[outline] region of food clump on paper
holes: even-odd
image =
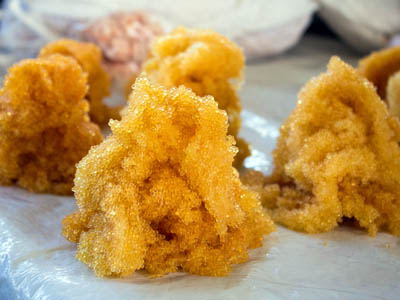
[[[227,134],[228,124],[226,112],[220,109],[211,96],[201,98],[185,87],[167,89],[153,85],[144,77],[137,79],[127,107],[123,110],[121,121],[110,121],[112,132],[100,145],[92,148],[87,156],[78,163],[74,189],[78,210],[63,219],[63,234],[69,240],[78,244],[76,257],[93,269],[98,276],[127,276],[140,269],[145,269],[153,276],[159,276],[180,270],[195,274],[215,276],[229,275],[233,264],[242,263],[248,259],[248,249],[262,246],[263,235],[274,231],[274,225],[262,208],[257,195],[243,186],[232,164],[237,148],[233,146],[234,140]]]
[[[352,68],[334,56],[329,63],[327,72],[309,81],[299,94],[296,108],[281,128],[276,148],[273,153],[275,167],[272,176],[265,178],[259,173],[253,172],[243,176],[243,182],[262,194],[263,203],[269,210],[273,220],[292,229],[314,233],[328,231],[334,228],[346,218],[354,219],[360,227],[364,228],[373,236],[380,230],[385,230],[395,235],[400,235],[400,141],[400,127],[398,119],[390,116],[386,106],[376,92],[374,86]]]
[[[84,98],[87,91],[87,76],[77,62],[71,58],[56,54],[43,58],[23,60],[10,68],[0,93],[0,183],[6,185],[15,184],[35,192],[47,192],[61,194],[70,194],[76,169],[75,165],[82,157],[86,155],[91,146],[100,143],[102,139],[102,135],[98,126],[90,121],[88,116],[89,104]]]
[[[55,53],[74,58],[88,75],[88,90],[85,98],[90,102],[90,109],[89,113],[92,121],[100,125],[107,124],[110,119],[119,119],[119,113],[120,107],[112,108],[103,103],[104,98],[110,95],[110,89],[111,81],[109,75],[107,74],[102,66],[102,55],[100,50],[95,44],[66,39],[64,40],[59,40],[48,44],[41,49],[39,57],[46,57]]]
[[[240,100],[237,91],[243,76],[244,58],[242,51],[238,46],[225,37],[210,30],[193,30],[182,28],[178,28],[171,33],[156,39],[151,50],[149,59],[145,62],[143,69],[147,74],[152,82],[160,84],[166,87],[176,87],[183,85],[191,89],[199,96],[212,95],[220,108],[228,113],[229,129],[228,133],[234,137],[239,151],[234,163],[236,167],[240,167],[246,157],[250,154],[249,145],[242,139],[238,137],[241,124],[240,116],[241,108]]]

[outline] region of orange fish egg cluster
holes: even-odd
[[[400,47],[394,47],[375,52],[359,61],[358,71],[375,85],[378,93],[387,103],[389,108],[389,112],[393,115],[400,118]]]
[[[199,96],[212,95],[218,103],[219,107],[227,112],[229,123],[229,134],[235,138],[239,152],[235,159],[235,166],[239,167],[250,153],[248,144],[238,136],[241,124],[240,116],[241,106],[237,91],[238,86],[242,78],[242,73],[244,66],[244,57],[240,48],[235,44],[225,37],[210,30],[191,30],[183,28],[178,28],[171,33],[156,39],[151,50],[150,58],[145,63],[143,69],[153,83],[157,83],[169,88],[183,85],[191,89]],[[232,79],[237,80],[236,84],[231,83]]]
[[[78,244],[77,258],[94,270],[98,276],[127,276],[140,269],[145,269],[154,277],[179,270],[200,275],[223,276],[229,273],[233,264],[245,262],[248,258],[248,249],[261,246],[264,234],[274,231],[273,223],[264,213],[257,195],[243,186],[239,180],[237,171],[231,166],[237,150],[232,137],[227,135],[227,113],[220,109],[211,96],[201,98],[185,87],[168,89],[151,85],[147,79],[139,78],[130,97],[128,107],[123,110],[121,121],[110,121],[112,134],[99,145],[92,148],[87,156],[78,163],[74,189],[79,210],[63,219],[63,234],[69,240]]]
[[[274,220],[293,229],[313,233],[331,230],[346,218],[353,218],[373,236],[379,230],[386,230],[395,235],[400,235],[400,126],[398,120],[390,116],[386,106],[377,94],[373,85],[338,58],[334,57],[330,61],[327,72],[309,81],[299,94],[296,108],[281,128],[276,148],[273,153],[275,167],[271,177],[264,178],[259,174],[252,172],[242,179],[262,194],[264,204],[269,210]]]
[[[88,75],[88,86],[89,86],[86,97],[90,104],[90,111],[89,113],[92,121],[100,125],[107,124],[110,118],[119,119],[119,108],[112,108],[103,103],[103,98],[110,95],[110,89],[111,81],[109,75],[104,70],[102,66],[102,57],[100,49],[94,44],[65,39],[50,43],[42,48],[38,57],[44,57],[55,54],[59,54],[72,57],[79,63],[82,68]]]
[[[102,137],[99,127],[90,121],[88,115],[89,105],[84,98],[87,91],[87,76],[79,65],[74,59],[57,54],[43,58],[24,60],[10,68],[4,82],[4,86],[0,91],[0,184],[16,184],[35,192],[48,192],[62,194],[70,194],[76,169],[75,165],[88,151],[91,146],[102,142]]]

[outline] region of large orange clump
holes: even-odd
[[[111,82],[110,78],[104,70],[102,66],[102,55],[100,49],[95,45],[91,43],[80,42],[73,40],[63,39],[48,44],[41,49],[39,57],[44,57],[58,53],[76,59],[83,69],[88,75],[88,82],[89,88],[86,97],[90,104],[90,116],[92,121],[100,125],[106,124],[110,118],[119,118],[119,108],[112,108],[103,103],[103,98],[110,95],[110,88]]]
[[[264,179],[254,173],[248,175],[244,181],[262,193],[264,203],[270,211],[274,220],[296,230],[300,230],[312,233],[327,231],[337,226],[345,218],[353,218],[362,227],[367,229],[370,235],[374,235],[379,230],[386,230],[395,235],[400,235],[400,125],[398,120],[390,116],[384,103],[376,93],[373,85],[337,57],[333,57],[328,66],[328,72],[310,81],[299,94],[296,108],[281,128],[276,148],[273,153],[275,167],[271,177]]]
[[[233,138],[227,135],[227,116],[210,96],[201,98],[185,87],[166,89],[160,86],[152,86],[146,78],[139,78],[136,82],[127,107],[122,113],[122,121],[110,121],[112,132],[103,143],[91,149],[88,155],[78,163],[74,189],[79,209],[63,220],[63,234],[69,240],[78,244],[77,258],[94,270],[98,276],[128,276],[136,270],[145,269],[154,277],[179,270],[201,275],[222,276],[229,274],[233,264],[246,262],[248,255],[248,249],[261,246],[264,234],[274,231],[273,223],[264,213],[257,194],[246,189],[239,180],[237,171],[231,166],[237,149],[233,145]]]
[[[75,173],[75,165],[88,151],[91,146],[102,142],[102,137],[99,127],[95,124],[90,122],[88,115],[89,105],[84,99],[87,89],[87,77],[75,60],[71,58],[59,55],[53,55],[45,58],[31,59],[22,61],[10,68],[4,82],[4,86],[0,91],[0,184],[16,184],[35,192],[47,192],[61,194],[68,194],[72,192],[72,186]]]
[[[237,91],[240,82],[243,76],[244,58],[242,51],[238,46],[223,36],[210,30],[190,30],[183,28],[178,28],[168,35],[160,37],[154,42],[150,56],[143,68],[153,83],[157,83],[169,88],[183,85],[191,89],[199,96],[212,95],[220,108],[226,111],[228,115],[229,127],[228,133],[235,138],[239,152],[235,159],[235,166],[238,167],[242,165],[244,159],[250,154],[249,145],[242,139],[238,137],[241,124],[240,116],[241,106]],[[231,83],[232,78],[239,82],[235,84]]]
[[[375,52],[359,61],[358,71],[375,85],[378,93],[388,104],[390,113],[395,116],[400,117],[400,90],[398,86],[400,85],[400,72],[400,47],[394,47]],[[396,78],[396,73],[398,74]]]

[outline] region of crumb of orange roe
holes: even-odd
[[[242,263],[248,259],[248,249],[262,246],[264,235],[274,230],[274,225],[263,209],[257,195],[243,186],[232,163],[237,150],[233,145],[233,138],[227,135],[227,113],[219,108],[211,96],[201,98],[185,87],[168,89],[150,84],[143,76],[137,80],[127,106],[123,111],[121,121],[111,121],[112,133],[99,146],[93,147],[87,156],[81,160],[77,167],[74,190],[77,201],[78,210],[63,219],[63,235],[69,240],[79,244],[76,257],[93,269],[98,276],[128,276],[138,269],[145,269],[153,276],[159,276],[180,270],[198,275],[224,276],[229,274],[233,264]]]
[[[4,86],[0,91],[0,184],[8,185],[15,184],[35,192],[44,192],[60,194],[71,194],[76,165],[82,157],[87,154],[91,146],[100,143],[103,138],[99,127],[90,121],[88,116],[89,104],[84,98],[87,91],[87,75],[74,59],[57,54],[43,58],[22,60],[10,68],[4,82]]]
[[[265,178],[261,173],[253,172],[246,174],[241,180],[262,194],[264,204],[271,213],[272,219],[292,229],[314,233],[328,231],[336,227],[345,218],[353,218],[373,236],[379,230],[385,230],[395,235],[400,235],[400,125],[397,119],[389,115],[387,108],[376,92],[374,86],[351,67],[343,62],[334,56],[329,63],[327,72],[309,81],[299,94],[297,106],[281,128],[276,148],[273,153],[275,167],[272,176]]]
[[[249,145],[243,139],[238,137],[241,125],[240,113],[242,109],[237,91],[243,76],[243,71],[245,59],[241,49],[234,43],[225,37],[211,30],[192,30],[180,27],[170,33],[155,40],[149,58],[144,64],[143,69],[153,83],[157,83],[169,88],[184,85],[192,90],[199,96],[211,95],[218,102],[219,108],[225,110],[228,115],[229,126],[228,133],[234,137],[239,151],[235,158],[234,165],[239,168],[246,157],[250,155]],[[232,80],[237,82],[233,85]]]
[[[107,124],[110,118],[119,119],[119,107],[112,108],[103,103],[104,98],[110,95],[111,78],[105,71],[102,65],[102,55],[100,49],[95,44],[67,39],[62,39],[48,44],[43,47],[40,52],[39,57],[45,57],[56,53],[74,58],[88,75],[88,89],[86,97],[90,104],[90,111],[89,113],[92,121],[100,125]]]

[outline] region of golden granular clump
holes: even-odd
[[[157,83],[169,88],[183,85],[191,89],[199,96],[212,95],[218,103],[219,107],[228,113],[229,127],[228,133],[235,138],[239,151],[235,159],[235,167],[241,166],[245,158],[250,155],[249,145],[242,139],[238,137],[241,124],[240,116],[241,106],[237,91],[239,84],[243,77],[242,73],[245,59],[240,48],[224,36],[210,30],[191,30],[180,27],[169,34],[158,38],[153,45],[150,56],[143,68],[153,83]],[[235,84],[231,83],[232,78],[239,82]]]
[[[99,127],[95,124],[90,122],[88,115],[89,105],[84,99],[87,89],[87,76],[74,59],[60,55],[53,55],[45,58],[31,59],[22,61],[10,68],[4,82],[4,86],[0,91],[0,184],[16,184],[35,192],[47,192],[61,194],[70,194],[76,169],[75,165],[88,151],[91,146],[102,142],[102,137]]]
[[[110,91],[111,79],[104,70],[102,66],[102,55],[100,49],[95,45],[91,43],[80,42],[78,41],[65,39],[64,40],[60,40],[48,44],[41,49],[39,57],[45,57],[56,53],[72,57],[79,63],[84,71],[88,73],[88,82],[89,88],[86,97],[90,104],[90,111],[89,113],[92,121],[100,125],[105,125],[111,117],[115,119],[119,118],[119,108],[112,108],[103,103],[103,98],[110,95]]]
[[[398,120],[390,116],[384,103],[377,94],[373,85],[337,57],[333,57],[328,66],[328,72],[310,81],[299,94],[296,108],[281,128],[276,148],[273,153],[275,167],[271,177],[263,179],[260,173],[251,173],[243,178],[243,182],[251,186],[262,194],[264,204],[270,211],[274,220],[293,229],[313,233],[327,231],[337,226],[345,218],[353,218],[373,236],[379,230],[386,230],[395,235],[400,235],[400,126]]]
[[[219,108],[211,96],[200,98],[184,86],[170,89],[151,85],[144,77],[137,79],[127,107],[122,111],[122,121],[110,121],[112,133],[102,144],[92,148],[87,156],[78,163],[74,189],[79,210],[63,219],[63,234],[68,240],[78,243],[77,258],[94,270],[98,276],[127,276],[140,269],[145,269],[154,277],[179,270],[200,275],[223,276],[229,273],[233,264],[246,262],[248,255],[248,249],[261,246],[264,234],[274,231],[273,223],[264,212],[256,194],[242,186],[237,172],[232,166],[234,156],[237,151],[232,137],[227,135],[227,114]]]

